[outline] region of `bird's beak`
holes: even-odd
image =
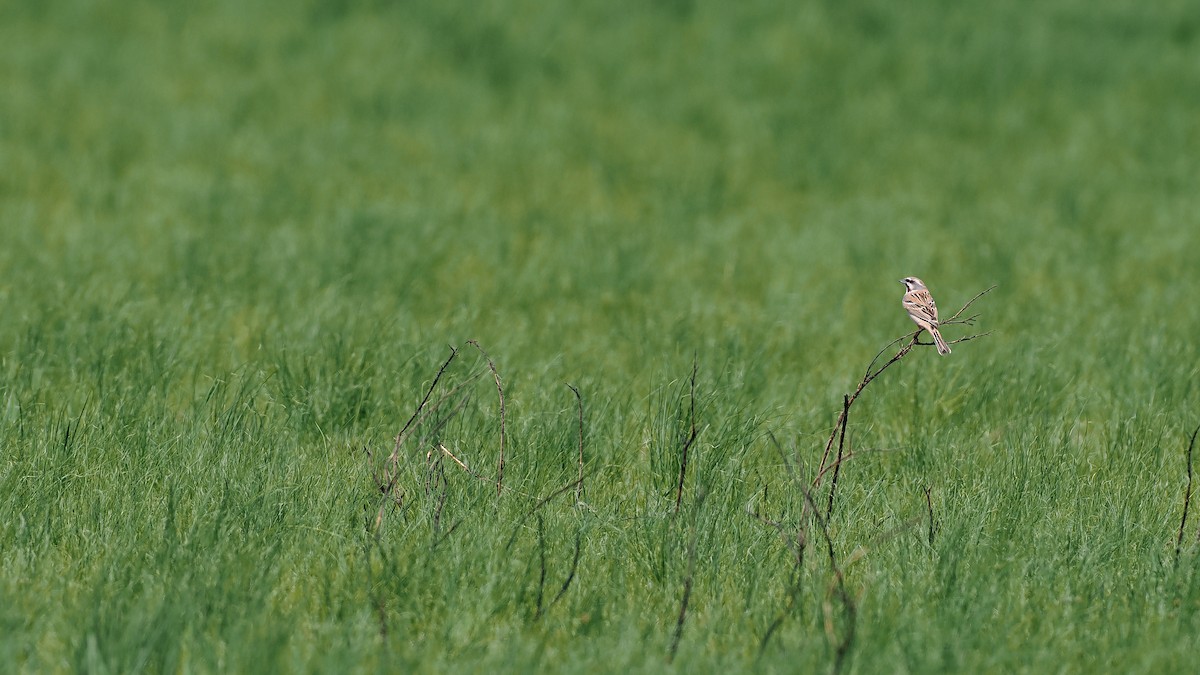
[[[899,281],[899,283],[903,284],[906,282],[902,279],[897,281]]]

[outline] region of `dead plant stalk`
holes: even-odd
[[[863,376],[853,393],[844,396],[842,409],[826,444],[817,472],[817,476],[812,485],[813,489],[819,487],[828,465],[836,440],[838,445],[831,484],[830,493],[825,514],[827,520],[832,514],[836,486],[845,449],[845,438],[851,407],[866,388],[888,368],[905,357],[918,345],[933,345],[933,342],[920,342],[920,336],[924,329],[919,329],[913,333],[900,337],[890,342],[881,349],[870,362]],[[975,314],[964,317],[963,315],[977,299],[997,288],[992,285],[969,300],[949,318],[940,322],[940,326],[955,325],[972,325],[979,315]],[[879,360],[887,350],[906,339],[908,340],[897,352],[881,365],[876,367]],[[991,331],[983,333],[968,335],[949,342],[948,344],[955,344],[979,338],[988,335]]]

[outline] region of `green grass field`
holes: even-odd
[[[0,672],[1193,672],[1200,647],[1200,504],[1194,504],[1177,558],[1189,436],[1200,422],[1200,16],[1191,2],[607,2],[59,2],[0,3]],[[832,517],[824,519],[830,476],[805,501],[842,403],[880,347],[914,329],[900,305],[903,275],[923,276],[946,315],[992,284],[975,328],[948,327],[947,338],[993,330],[942,358],[922,346],[876,379],[852,408]],[[394,443],[454,347],[459,349],[395,456]],[[469,340],[487,350],[503,382],[504,415],[487,361]],[[568,384],[581,394],[584,477],[577,496],[580,408]],[[685,478],[676,509],[680,458],[694,424]],[[503,442],[503,491],[495,484]]]

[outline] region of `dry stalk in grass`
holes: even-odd
[[[382,501],[374,520],[374,531],[379,534],[389,501],[396,508],[404,506],[405,492],[399,485],[402,463],[402,449],[412,441],[419,447],[430,447],[425,456],[428,467],[436,458],[439,468],[442,457],[448,457],[463,470],[478,480],[493,482],[473,469],[467,462],[445,446],[438,438],[448,422],[462,412],[471,398],[463,390],[489,372],[493,375],[498,395],[500,411],[500,454],[495,482],[498,494],[502,491],[506,444],[506,414],[502,380],[494,363],[478,343],[473,340],[468,342],[480,353],[487,363],[487,368],[470,374],[436,397],[434,396],[453,362],[461,350],[451,345],[449,355],[441,365],[420,402],[394,440],[393,450],[380,469],[372,468],[372,477],[381,494]],[[435,513],[435,527],[440,526],[441,506]],[[365,451],[369,462],[373,465],[370,449]],[[452,531],[457,524],[442,535],[442,539]],[[444,503],[444,492],[439,498]]]
[[[694,356],[692,373],[690,383],[689,420],[690,430],[688,435],[683,441],[680,456],[680,461],[675,504],[675,514],[679,512],[681,504],[683,488],[687,469],[689,451],[697,437],[697,432],[695,416],[695,402],[696,380],[698,364]]]
[[[932,488],[929,485],[924,488],[928,512],[928,542],[931,547],[933,546],[937,529],[938,529],[935,518],[931,495]]]
[[[567,384],[575,395],[578,405],[578,475],[574,482],[560,488],[541,500],[519,520],[516,528],[506,545],[506,549],[510,548],[514,543],[522,525],[529,516],[536,513],[538,521],[538,543],[541,566],[535,620],[543,616],[542,602],[546,572],[543,515],[538,511],[557,496],[564,493],[573,487],[576,493],[576,507],[582,504],[582,494],[584,482],[583,459],[584,415],[582,399],[577,387]],[[558,603],[568,591],[577,573],[581,556],[582,542],[581,530],[577,529],[575,538],[573,558],[567,576],[560,589],[550,603],[550,607]]]
[[[839,474],[844,458],[844,454],[845,438],[851,400],[848,395],[844,395],[843,408],[840,418],[841,422],[838,434],[838,444],[837,457],[833,464],[833,475],[828,497],[828,503],[826,513],[826,518],[831,517],[835,498]]]
[[[537,517],[537,529],[538,567],[539,568],[537,590],[534,602],[534,621],[540,621],[552,607],[558,603],[565,595],[569,589],[577,573],[578,565],[581,553],[581,536],[577,533],[575,540],[574,556],[567,577],[553,599],[546,605],[545,600],[545,588],[548,572],[543,515],[539,513]]]
[[[690,530],[687,557],[687,568],[680,605],[668,653],[667,662],[671,663],[676,655],[681,639],[694,582],[697,554],[697,544],[698,532],[694,518]],[[699,513],[707,493],[702,487],[698,492],[695,507],[695,518],[699,518]]]
[[[579,390],[574,386],[568,383],[566,386],[571,389],[577,399],[578,409],[578,484],[576,490],[576,506],[582,504],[583,485],[584,449],[584,412],[582,399]]]
[[[1200,432],[1200,425],[1191,436],[1185,455],[1186,459],[1187,483],[1184,498],[1181,520],[1178,532],[1174,556],[1174,563],[1177,567],[1182,548],[1182,545],[1193,487],[1193,450],[1197,436]],[[1200,539],[1200,532],[1197,537]]]
[[[834,644],[835,656],[833,673],[840,673],[844,667],[856,634],[857,606],[846,586],[843,569],[839,564],[828,525],[828,520],[821,516],[810,490],[802,483],[798,483],[818,530],[826,546],[830,566],[833,576],[824,606],[826,630],[830,640]],[[845,634],[839,639],[833,624],[831,604],[828,599],[836,593],[842,606]]]
[[[506,417],[505,402],[501,378],[491,358],[474,339],[467,342],[475,347],[484,357],[490,370],[494,377],[499,399],[500,423],[500,447],[497,471],[497,495],[500,495],[503,489],[503,483],[506,443]]]
[[[811,485],[798,478],[786,454],[772,433],[770,438],[777,449],[792,481],[801,491],[804,501],[794,534],[782,523],[766,517],[748,505],[747,510],[751,516],[776,530],[793,554],[794,564],[788,604],[769,626],[760,643],[759,654],[763,653],[771,638],[798,602],[809,523],[815,526],[825,546],[833,577],[823,606],[826,630],[835,653],[833,670],[836,674],[844,668],[856,634],[857,606],[845,583],[844,567],[839,561],[829,528],[834,506],[841,465],[856,455],[848,449],[846,439],[849,416],[854,403],[868,386],[888,368],[905,357],[918,345],[935,345],[920,341],[922,328],[912,333],[889,342],[871,360],[853,393],[843,396],[843,406],[827,441]],[[973,297],[940,325],[973,325],[979,314],[963,316],[976,300],[994,289],[994,285]],[[816,504],[813,493],[832,470],[831,484],[823,515]],[[841,603],[844,628],[840,638],[834,624],[832,601],[834,597]],[[930,488],[925,490],[929,516],[929,538],[932,545],[936,530]],[[948,343],[956,344],[988,335],[991,331],[962,337]],[[887,361],[879,364],[881,358],[892,346],[904,343]],[[866,549],[860,546],[851,557],[850,564],[866,555]],[[903,531],[913,524],[907,524],[894,531]],[[837,442],[836,456],[832,455]]]
[[[382,501],[374,521],[374,530],[377,535],[381,528],[387,505],[390,502],[397,506],[402,506],[404,494],[402,490],[397,494],[399,477],[400,451],[419,418],[424,419],[422,415],[441,379],[458,353],[457,348],[451,347],[451,352],[439,369],[421,401],[395,439],[393,450],[381,471],[372,470],[372,476],[380,492]],[[371,454],[368,449],[367,455],[370,462]],[[441,400],[433,408],[440,407]]]
[[[538,589],[536,599],[535,620],[540,619],[542,615],[545,583],[546,577],[546,561],[544,527],[544,519],[540,512],[537,516],[537,527],[539,562],[539,576]]]
[[[819,487],[834,448],[834,442],[839,441],[829,496],[825,514],[826,520],[832,515],[837,478],[840,472],[836,467],[840,465],[843,458],[845,435],[852,406],[868,385],[876,379],[882,372],[908,355],[916,346],[934,345],[934,342],[920,342],[923,329],[919,329],[911,334],[895,339],[883,347],[870,362],[861,380],[853,393],[844,396],[842,409],[826,444],[817,472],[817,476],[812,485],[814,489]],[[975,301],[997,287],[992,285],[969,300],[949,318],[938,324],[943,327],[949,325],[973,325],[979,314],[963,316]],[[897,352],[881,365],[875,366],[887,349],[908,340]],[[992,332],[968,335],[948,342],[949,345],[984,337]]]
[[[465,471],[477,479],[488,480],[469,467],[464,461],[460,459],[451,451],[445,447],[445,445],[439,442],[434,449],[439,451],[444,455],[448,457],[458,465]],[[433,451],[429,453],[432,455]]]
[[[785,544],[793,553],[793,567],[791,571],[791,579],[788,585],[788,600],[786,605],[769,625],[760,641],[758,655],[760,659],[776,631],[782,626],[787,617],[791,615],[797,606],[802,589],[804,552],[806,544],[802,527],[798,527],[795,533],[791,532],[784,524],[762,515],[748,504],[746,512],[762,523],[775,529]]]
[[[809,501],[805,501],[794,532],[783,523],[762,515],[748,503],[746,511],[753,517],[776,530],[783,542],[793,554],[791,577],[788,587],[788,602],[768,627],[760,641],[758,655],[761,658],[775,633],[795,610],[798,604],[802,589],[804,560],[807,543],[806,526]],[[768,432],[769,437],[777,451],[791,481],[804,489],[804,483],[799,481],[787,455],[772,432]],[[767,489],[764,485],[763,501],[766,502]]]
[[[402,445],[414,423],[420,416],[445,372],[458,353],[458,348],[451,347],[450,354],[440,367],[423,398],[400,432],[396,437],[393,452],[388,461],[392,463],[396,462]]]
[[[505,547],[506,550],[511,549],[525,521],[530,517],[534,515],[543,507],[555,498],[582,484],[583,478],[582,476],[562,486],[540,500],[518,520],[513,532]]]
[[[559,591],[551,602],[551,606],[557,603],[566,593],[576,575],[581,555],[581,532],[577,531],[576,533],[573,558],[569,572],[567,577]]]
[[[822,605],[826,632],[835,653],[833,672],[837,673],[844,669],[856,635],[857,605],[845,582],[845,569],[868,555],[869,547],[859,546],[845,563],[836,554],[828,521],[819,511],[811,488],[797,475],[788,456],[773,434],[769,432],[769,437],[777,450],[790,479],[799,489],[803,497],[800,517],[796,522],[794,534],[785,524],[762,515],[748,503],[746,511],[753,517],[776,530],[793,554],[792,578],[789,584],[787,605],[769,625],[760,642],[758,652],[761,659],[772,637],[799,603],[803,578],[804,556],[808,541],[807,529],[812,523],[824,543],[832,575],[826,598]],[[912,527],[919,521],[909,521],[883,534],[879,541],[887,541]],[[833,601],[836,597],[842,609],[844,629],[839,637],[835,624]]]

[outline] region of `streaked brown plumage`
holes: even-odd
[[[950,354],[951,350],[940,334],[937,307],[929,291],[923,282],[918,278],[910,276],[899,281],[906,286],[906,292],[903,297],[902,303],[912,320],[921,328],[929,332],[935,343],[937,350],[940,355]]]

